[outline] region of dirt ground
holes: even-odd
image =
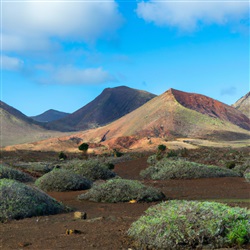
[[[157,203],[137,203],[133,204],[127,203],[119,203],[113,204],[84,201],[79,201],[75,198],[84,191],[76,191],[74,192],[50,192],[49,194],[58,200],[69,206],[74,208],[79,211],[85,211],[87,214],[87,220],[75,220],[73,216],[74,212],[50,216],[36,217],[0,224],[0,249],[6,250],[11,249],[26,249],[49,250],[60,249],[75,250],[82,249],[86,250],[97,249],[115,250],[122,249],[134,249],[133,242],[127,237],[126,233],[132,223],[140,217],[146,209]],[[145,181],[145,183],[160,188],[168,199],[205,200],[217,200],[235,206],[247,207],[250,208],[250,184],[246,182],[244,178],[213,178],[211,179],[183,180],[155,181]],[[140,179],[139,172],[147,167],[146,157],[143,158],[117,164],[114,170],[118,175],[124,178],[135,179]],[[67,229],[77,230],[75,234],[67,235],[66,232]],[[243,249],[250,249],[249,245]]]

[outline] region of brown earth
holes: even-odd
[[[6,250],[11,249],[37,249],[41,250],[68,249],[76,250],[81,249],[115,249],[135,249],[131,240],[127,237],[126,233],[132,222],[139,218],[147,208],[157,203],[137,203],[133,204],[127,203],[119,203],[113,204],[84,201],[79,201],[75,198],[84,191],[76,191],[74,192],[54,192],[48,193],[52,196],[63,203],[76,209],[87,213],[87,220],[74,220],[73,216],[73,212],[69,213],[50,216],[36,217],[15,221],[8,222],[0,225],[0,232],[1,238],[0,245],[0,249]],[[250,208],[250,198],[249,185],[244,178],[214,178],[210,179],[184,180],[152,181],[145,182],[161,189],[168,199],[203,200],[217,200],[235,206],[246,207]],[[146,157],[143,158],[117,164],[114,171],[123,178],[140,179],[139,172],[147,167]],[[75,234],[67,235],[66,232],[67,229],[77,230]],[[250,246],[245,246],[244,249],[250,249]]]

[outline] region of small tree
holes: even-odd
[[[63,152],[60,152],[59,155],[59,159],[62,160],[66,160],[67,159],[67,155]]]
[[[158,149],[160,152],[164,152],[166,150],[166,146],[162,144],[160,145],[158,145]]]
[[[159,160],[163,158],[163,153],[165,152],[166,148],[166,146],[162,144],[160,145],[158,145],[158,150],[156,154],[157,160]]]
[[[89,147],[90,146],[86,143],[82,143],[78,148],[81,152],[82,150],[84,154],[86,154]]]

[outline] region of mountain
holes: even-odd
[[[1,101],[0,102],[1,126],[1,146],[11,145],[36,141],[62,135],[62,133],[58,133],[50,131],[46,131],[45,129],[38,125],[39,123],[28,117],[21,112],[14,108]]]
[[[83,130],[100,126],[107,124],[129,113],[147,102],[156,96],[156,95],[150,93],[145,91],[134,89],[124,86],[112,88],[107,88],[98,96],[92,101],[83,107],[71,114],[59,120],[46,124],[46,128],[54,130],[63,131],[76,131]]]
[[[121,148],[142,150],[146,150],[150,147],[155,151],[156,145],[169,143],[171,147],[171,141],[181,138],[201,139],[205,140],[205,146],[208,139],[216,143],[222,141],[247,140],[250,138],[250,121],[244,114],[232,107],[200,94],[188,93],[172,89],[170,89],[161,95],[154,98],[135,110],[115,121],[105,126],[58,138],[54,138],[26,146],[35,150],[54,150],[58,149],[66,151],[73,151],[77,152],[79,143],[84,142],[88,142],[95,151],[111,150],[115,148]],[[191,145],[185,143],[184,145],[176,144],[182,147],[187,147]],[[225,145],[230,145],[228,141]]]
[[[18,110],[1,101],[0,102],[0,109],[15,117],[15,118],[31,124],[39,124],[36,122],[32,119],[28,117]]]
[[[68,113],[67,113],[51,109],[47,111],[45,111],[45,112],[41,114],[36,116],[32,116],[31,118],[36,121],[41,122],[51,122],[57,120],[58,120],[65,117],[66,116],[70,114]]]
[[[250,92],[248,92],[245,96],[241,97],[238,101],[233,104],[232,106],[240,111],[244,114],[249,118],[250,118]]]

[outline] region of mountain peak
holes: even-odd
[[[84,130],[95,127],[104,125],[109,123],[129,113],[144,104],[148,101],[155,97],[155,95],[145,91],[142,91],[124,86],[118,86],[120,87],[108,88],[104,89],[101,94],[92,101],[86,105],[76,111],[70,115],[63,118],[57,121],[46,124],[46,128],[62,131],[73,131]]]

